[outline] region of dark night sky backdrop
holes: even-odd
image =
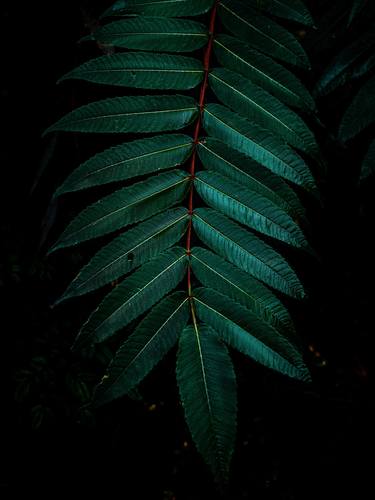
[[[145,386],[147,403],[119,402],[99,413],[95,426],[77,423],[78,418],[65,413],[79,406],[65,391],[61,378],[81,361],[70,358],[69,347],[81,314],[80,305],[52,312],[48,307],[52,295],[60,291],[67,260],[52,259],[52,280],[28,275],[30,266],[35,265],[45,272],[45,262],[38,250],[42,220],[58,173],[46,171],[31,198],[30,192],[46,142],[41,140],[41,132],[71,106],[71,90],[55,87],[55,81],[82,58],[75,42],[84,32],[81,7],[93,6],[92,2],[57,1],[51,2],[9,2],[1,7],[2,67],[1,92],[3,125],[1,155],[1,237],[3,316],[2,380],[6,380],[3,434],[5,467],[0,472],[0,497],[8,499],[26,487],[29,493],[49,494],[52,498],[61,490],[93,493],[108,487],[110,499],[118,488],[122,488],[124,498],[146,498],[172,500],[174,491],[177,500],[197,500],[215,498],[207,471],[190,444],[183,422],[181,409],[176,407],[172,356],[156,370],[155,378]],[[342,203],[347,223],[354,225],[344,193],[335,195],[324,221],[317,218],[324,235],[318,243],[324,250],[322,267],[314,281],[312,305],[303,312],[307,339],[315,338],[329,361],[325,371],[313,366],[319,396],[303,393],[296,386],[287,387],[280,379],[246,363],[240,356],[234,356],[239,367],[240,411],[238,450],[234,463],[234,492],[230,500],[253,497],[259,499],[300,499],[337,497],[352,487],[358,498],[371,498],[374,436],[373,429],[374,415],[372,371],[371,314],[362,312],[373,305],[370,282],[375,272],[366,273],[365,262],[370,261],[372,251],[368,240],[354,231],[347,245],[339,253],[335,247],[338,232],[345,230],[345,219],[338,227],[330,226],[339,212],[333,203]],[[14,400],[15,381],[8,376],[28,365],[31,357],[46,352],[56,372],[56,408],[63,408],[61,414],[40,430],[32,431],[29,417],[31,402],[16,404]],[[64,168],[65,153],[68,161],[73,145],[63,142],[58,149],[61,159],[51,165]],[[341,164],[332,165],[335,174],[348,167],[343,154]],[[43,330],[48,331],[46,345],[43,349],[35,340],[43,336]],[[361,219],[363,227],[373,228],[372,218]],[[343,180],[338,182],[338,192],[347,186]],[[50,358],[53,347],[62,355]],[[76,315],[71,322],[64,315]],[[189,443],[186,451],[182,444],[186,439]]]

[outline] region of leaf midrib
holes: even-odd
[[[233,163],[212,149],[211,149],[203,142],[199,142],[200,146],[208,150],[212,154],[227,164],[235,170],[252,180],[255,183],[262,187],[260,188],[267,190],[271,194],[273,198],[277,197],[282,202],[287,204],[288,203],[284,200],[276,193],[265,184],[264,184],[259,180],[255,177],[253,177],[250,173],[243,170]]]
[[[248,61],[242,58],[241,56],[234,52],[222,43],[216,39],[213,41],[242,62],[267,79],[274,85],[279,87],[283,89],[287,93],[291,94],[292,96],[298,100],[301,100],[301,97],[280,82],[272,78],[269,74],[265,73],[258,68],[254,66]]]
[[[260,144],[253,139],[255,138],[250,138],[239,131],[232,126],[227,123],[217,116],[205,108],[205,112],[214,117],[217,121],[221,122],[224,126],[234,131],[235,133],[240,135],[263,151],[268,155],[272,156],[276,161],[282,163],[282,166],[283,165],[289,169],[291,168],[283,159],[277,156],[271,151]],[[293,173],[294,171],[295,175],[300,175],[294,170],[293,168]],[[269,134],[268,130],[267,133]],[[248,124],[251,125],[251,123]]]
[[[141,115],[157,114],[164,113],[171,113],[191,111],[198,109],[195,107],[186,107],[188,108],[172,109],[160,110],[135,112],[121,113],[116,113],[105,115],[101,115],[84,118],[79,118],[72,121],[72,123],[79,123],[89,121],[102,120],[100,119],[107,118],[128,116]]]
[[[226,321],[235,325],[257,342],[259,342],[266,350],[271,352],[273,356],[275,356],[281,359],[283,363],[285,363],[290,366],[293,370],[297,370],[299,373],[299,368],[292,362],[285,358],[270,347],[268,346],[262,341],[248,331],[243,328],[235,322],[216,309],[212,307],[195,296],[194,295],[194,300],[195,300],[219,316],[220,316]],[[289,344],[290,348],[293,347]]]
[[[126,367],[122,369],[121,373],[114,380],[104,393],[105,395],[113,385],[117,384],[118,381],[123,375],[136,361],[147,348],[159,334],[160,332],[171,319],[173,318],[189,299],[187,296],[178,306],[168,317],[163,323],[149,339],[144,345],[140,351],[136,353],[128,363]],[[131,391],[131,388],[127,389]]]
[[[158,36],[163,35],[164,37],[169,36],[197,36],[206,37],[209,35],[206,33],[204,33],[198,32],[199,33],[191,32],[139,32],[122,32],[118,33],[102,33],[109,38],[111,37],[120,36],[130,37],[131,36],[147,36],[149,35],[154,36]]]
[[[203,73],[203,70],[183,69],[178,69],[180,68],[175,69],[153,68],[109,68],[97,69],[82,69],[80,73],[98,73],[105,72],[103,73],[118,72],[132,72],[130,73],[139,72],[156,72],[161,73],[159,72],[170,73]]]
[[[190,180],[191,179],[187,176],[174,183],[164,187],[158,191],[155,191],[126,205],[103,216],[71,233],[69,239],[71,239],[74,235],[78,234],[82,231],[86,231],[87,229],[96,225],[100,223],[105,219],[113,216],[119,212],[130,209],[133,206],[141,203],[148,199],[153,197],[159,195],[165,191],[170,190],[179,185]]]
[[[288,289],[292,288],[291,287],[291,286],[288,282],[278,271],[273,268],[268,264],[258,257],[251,253],[243,247],[228,236],[223,233],[213,226],[208,222],[195,213],[194,212],[193,216],[199,219],[205,224],[211,228],[213,232],[217,232],[218,233],[225,239],[226,239],[231,242],[240,249],[248,254],[253,258],[259,262],[264,266],[269,269],[275,274],[280,277],[281,280],[286,284]]]
[[[244,19],[239,15],[234,12],[229,8],[222,2],[221,1],[220,5],[229,12],[235,17],[236,17],[242,21],[255,31],[264,36],[273,42],[277,45],[284,49],[288,52],[293,55],[294,59],[296,57],[301,60],[301,56],[292,51],[290,48],[280,43],[277,39],[273,38],[269,35],[250,23],[250,22]]]
[[[270,313],[276,323],[284,323],[276,316],[271,308],[267,308],[262,307],[262,303],[261,299],[250,293],[249,291],[245,290],[222,274],[221,274],[215,269],[210,266],[207,262],[203,261],[192,252],[191,257],[199,261],[202,265],[206,267],[212,272],[216,274],[223,280],[228,282],[232,286],[248,297],[256,303],[260,304],[262,310],[266,309],[265,310]]]
[[[223,466],[224,458],[223,459],[222,445],[220,441],[219,434],[216,429],[215,420],[212,409],[211,400],[208,388],[206,372],[202,350],[201,346],[199,333],[198,326],[196,322],[194,322],[193,325],[198,347],[199,356],[202,375],[203,381],[206,397],[209,414],[210,427],[211,427],[214,440],[216,444],[215,448],[216,448],[217,458],[219,459],[221,467]]]
[[[193,145],[190,141],[189,143],[186,143],[171,147],[160,150],[153,151],[145,154],[142,154],[112,163],[101,168],[88,173],[82,178],[81,182],[91,176],[110,168],[123,164],[130,162],[136,161],[140,159],[145,158],[149,156],[161,154],[169,151],[173,151]],[[180,163],[174,163],[170,168],[174,166],[180,165]]]
[[[232,200],[246,209],[251,211],[260,216],[260,218],[266,219],[270,223],[275,226],[277,226],[282,233],[286,233],[289,237],[288,240],[296,241],[294,240],[296,239],[292,237],[292,233],[273,220],[267,216],[259,212],[254,208],[247,205],[243,202],[234,197],[230,194],[227,193],[203,180],[197,176],[195,179],[221,194],[224,197],[226,197]],[[249,193],[256,194],[250,190],[249,189]],[[257,192],[257,196],[261,196]],[[254,226],[253,229],[257,230]],[[287,214],[284,215],[287,216]],[[259,231],[262,232],[264,231]]]
[[[130,253],[134,253],[137,248],[142,246],[152,239],[156,237],[160,234],[181,222],[183,219],[189,217],[189,214],[184,214],[184,215],[174,220],[170,223],[168,225],[164,226],[154,233],[147,238],[143,240],[139,243],[116,258],[116,259],[109,263],[105,266],[100,269],[93,275],[77,286],[77,290],[85,286],[89,282],[97,277],[97,275],[105,271],[109,267],[113,266],[118,261],[122,259],[126,255]]]
[[[208,389],[207,379],[205,371],[205,367],[204,363],[202,350],[201,346],[199,333],[197,323],[193,321],[193,326],[197,343],[199,356],[202,375],[203,381],[206,397],[210,418],[211,426],[212,424],[213,417],[212,413],[212,410],[209,392]]]
[[[301,142],[305,142],[296,132],[295,130],[291,128],[284,122],[279,118],[271,112],[252,99],[241,91],[237,89],[228,83],[211,72],[211,77],[215,78],[223,84],[230,88],[232,91],[237,93],[254,105],[255,107],[260,109],[264,113],[268,115],[273,119],[279,123],[282,127],[286,129],[294,136],[298,138]],[[286,111],[290,111],[287,108]]]
[[[98,325],[95,327],[94,334],[96,336],[96,332],[107,322],[124,307],[128,307],[131,302],[148,287],[154,282],[161,276],[167,272],[176,265],[183,259],[187,258],[187,254],[184,254],[181,256],[166,267],[149,281],[144,285],[140,288],[120,306],[118,307]]]

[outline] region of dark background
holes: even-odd
[[[191,442],[178,401],[172,352],[141,387],[143,401],[123,399],[93,414],[85,405],[105,369],[106,351],[97,359],[86,359],[69,351],[76,333],[93,304],[89,298],[51,310],[50,306],[88,256],[87,248],[45,258],[46,249],[76,209],[72,198],[58,207],[57,215],[49,205],[51,194],[69,170],[97,146],[85,140],[64,137],[41,139],[42,131],[65,112],[84,102],[86,87],[70,85],[55,87],[57,78],[95,52],[75,44],[107,2],[54,1],[48,4],[27,2],[1,6],[2,66],[1,92],[3,125],[1,154],[0,283],[2,317],[1,358],[3,394],[0,496],[10,498],[22,492],[53,496],[61,492],[90,495],[103,491],[110,497],[190,500],[217,498],[209,473]],[[287,499],[327,498],[351,492],[358,498],[373,498],[372,480],[374,439],[373,352],[373,263],[374,245],[371,241],[374,219],[373,182],[359,192],[355,187],[355,179],[368,137],[364,137],[345,149],[327,140],[322,144],[330,161],[328,176],[322,186],[325,199],[324,210],[311,203],[314,242],[321,256],[321,263],[305,262],[305,276],[311,299],[294,313],[306,345],[306,358],[315,383],[307,389],[268,372],[233,353],[239,387],[239,426],[231,489],[227,498]],[[314,70],[307,84],[311,86],[339,43],[329,37],[328,42],[307,36],[306,43],[313,47]],[[320,103],[321,118],[334,130],[353,89],[346,90]],[[326,12],[327,2],[310,2],[317,19]],[[55,155],[48,165],[49,151]]]

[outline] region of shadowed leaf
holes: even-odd
[[[201,454],[212,470],[217,481],[224,482],[228,479],[229,465],[234,446],[236,425],[236,414],[237,408],[235,375],[227,349],[219,340],[211,328],[205,325],[195,324],[185,328],[180,339],[177,360],[177,379],[187,422],[195,443]]]

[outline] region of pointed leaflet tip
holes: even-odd
[[[70,297],[66,297],[64,292],[64,294],[55,301],[51,306],[51,308],[55,308],[59,305],[67,299],[65,298],[69,298]]]
[[[50,131],[50,127],[49,127],[43,131],[41,135],[42,140]]]
[[[196,323],[185,328],[181,334],[177,356],[176,376],[187,423],[196,446],[211,469],[216,480],[222,483],[227,481],[230,464],[235,441],[237,404],[236,389],[236,380],[230,356],[226,347],[218,338],[210,326]]]
[[[44,132],[43,136],[52,131],[80,132],[84,133],[140,133],[174,131],[184,128],[192,122],[198,114],[198,107],[196,101],[190,96],[177,94],[171,95],[119,96],[92,102],[74,109],[63,116],[53,124]]]
[[[52,247],[48,249],[45,255],[47,256],[45,257],[49,257],[52,253],[54,253],[56,249],[54,244]]]
[[[90,41],[94,41],[95,39],[94,35],[91,33],[82,37],[78,40],[77,39],[77,44],[79,44],[83,42]]]

